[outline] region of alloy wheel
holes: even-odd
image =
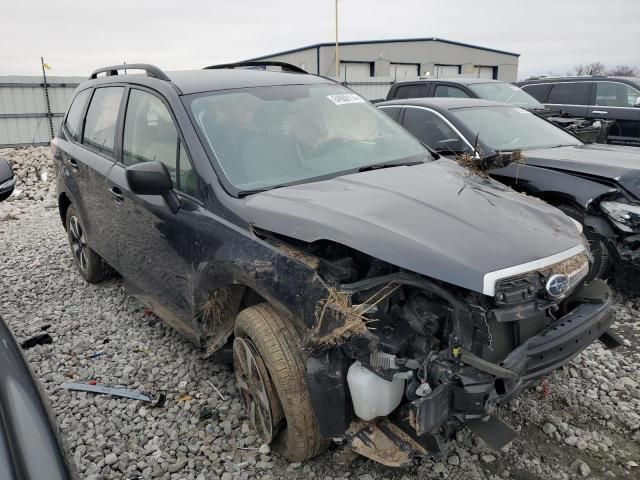
[[[249,418],[257,432],[265,443],[270,443],[275,435],[274,419],[272,413],[271,399],[268,373],[263,361],[250,339],[237,337],[233,343],[233,355],[236,378]]]
[[[69,232],[71,247],[77,263],[82,271],[87,271],[88,266],[87,255],[87,244],[82,227],[76,216],[71,216],[69,223]]]

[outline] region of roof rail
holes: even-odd
[[[202,68],[205,69],[232,69],[246,67],[256,67],[279,66],[283,72],[296,73],[308,74],[308,72],[297,66],[285,62],[273,61],[243,61],[245,62],[229,63],[227,64],[213,65]]]
[[[118,70],[125,70],[129,69],[134,70],[144,70],[148,76],[157,78],[166,81],[170,81],[169,77],[159,68],[153,65],[147,64],[123,64],[100,68],[92,72],[88,79],[96,79],[100,73],[106,73],[106,76],[118,76]]]

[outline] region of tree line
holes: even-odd
[[[592,63],[576,65],[573,74],[578,75],[606,75],[628,77],[633,77],[640,76],[640,71],[638,68],[625,65],[619,65],[612,68],[608,68],[601,62],[594,62]]]

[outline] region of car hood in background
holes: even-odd
[[[529,150],[524,152],[525,164],[581,174],[601,178],[612,184],[618,184],[640,199],[640,148],[599,144],[587,144],[585,145]]]
[[[308,242],[325,239],[343,244],[400,267],[478,292],[493,294],[493,284],[487,292],[485,275],[507,268],[535,261],[582,246],[582,239],[572,221],[558,210],[536,199],[523,196],[494,181],[480,178],[450,160],[442,159],[417,166],[405,166],[347,175],[324,181],[276,189],[247,197],[246,203],[250,221],[260,228]]]

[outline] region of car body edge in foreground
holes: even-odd
[[[53,415],[19,347],[4,321],[0,318],[0,477],[4,480],[70,480],[78,478],[74,465],[70,462],[61,442]]]

